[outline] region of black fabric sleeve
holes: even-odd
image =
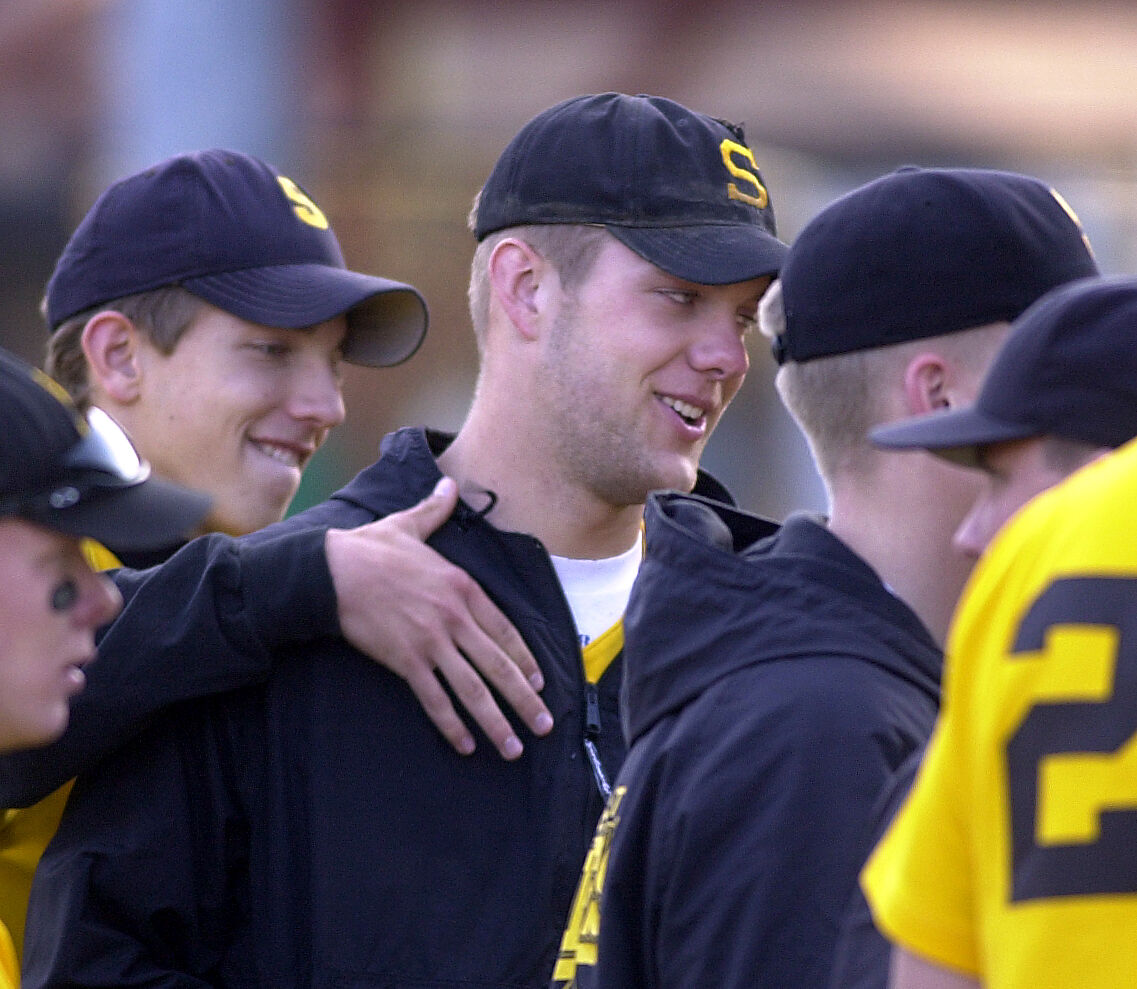
[[[881,726],[867,713],[882,706],[873,681],[834,662],[796,660],[721,681],[683,711],[682,743],[662,745],[653,771],[655,792],[649,846],[626,819],[616,828],[601,907],[598,985],[711,986],[723,988],[814,989],[827,983],[840,919],[869,846],[873,806],[892,769],[881,741]],[[643,980],[628,977],[628,968],[647,971]],[[632,894],[642,899],[626,907],[619,900]],[[621,925],[620,916],[637,918]],[[637,757],[634,746],[627,766]],[[619,956],[635,953],[626,963]]]
[[[842,920],[829,984],[830,989],[887,989],[891,951],[891,944],[875,926],[867,899],[858,882]],[[898,768],[879,803],[874,834],[874,845],[882,838],[913,787],[926,746],[921,746]]]
[[[0,807],[21,807],[35,803],[118,748],[153,721],[154,716],[173,704],[263,682],[272,668],[273,650],[283,645],[338,634],[336,598],[324,551],[324,528],[287,531],[271,538],[235,539],[214,534],[189,543],[164,564],[146,571],[119,570],[113,575],[124,597],[125,608],[100,638],[98,659],[87,669],[87,686],[72,703],[70,724],[63,737],[46,748],[0,756]]]
[[[23,967],[23,986],[41,989],[142,985],[197,989],[220,984],[230,948],[246,928],[245,890],[240,880],[248,853],[247,824],[232,776],[233,753],[224,718],[214,719],[206,705],[197,705],[195,710],[175,709],[166,724],[159,724],[77,781],[56,835],[39,863],[30,901]]]

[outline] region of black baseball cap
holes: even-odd
[[[408,359],[419,347],[427,327],[427,306],[418,291],[410,285],[348,270],[337,239],[322,211],[295,182],[255,157],[223,148],[178,155],[119,181],[104,191],[78,226],[58,260],[46,291],[46,315],[53,332],[64,320],[116,299],[174,284],[241,319],[278,328],[303,328],[346,314],[348,328],[343,357],[352,363],[388,367]]]
[[[774,358],[798,362],[956,332],[1001,321],[1011,321],[1046,292],[1072,280],[1100,273],[1078,218],[1058,193],[1036,178],[1009,172],[980,169],[927,169],[909,166],[867,183],[830,204],[805,226],[793,243],[780,275],[786,326],[774,342]]]
[[[1100,447],[1115,448],[1137,436],[1137,277],[1113,276],[1079,280],[1050,292],[1018,318],[989,370],[973,406],[921,416],[875,429],[869,435],[877,446],[893,449],[924,448],[956,463],[979,466],[978,448],[988,444],[1052,435]]]
[[[75,537],[90,537],[118,551],[152,550],[169,546],[191,533],[207,514],[211,502],[207,496],[152,478],[147,464],[140,459],[122,429],[102,410],[94,407],[86,420],[77,412],[63,388],[43,373],[0,348],[0,415],[4,424],[0,445],[0,517],[14,516]]]
[[[607,93],[567,99],[531,119],[506,147],[479,195],[475,233],[478,242],[494,231],[526,224],[601,224],[628,248],[670,274],[699,284],[729,284],[777,273],[788,248],[778,239],[770,197],[741,127],[690,110],[676,102],[656,96]]]

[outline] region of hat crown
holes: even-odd
[[[776,274],[787,249],[776,237],[776,224],[769,194],[741,127],[694,111],[662,97],[607,93],[571,98],[543,112],[524,126],[503,152],[480,193],[474,233],[479,241],[496,230],[531,224],[601,224],[624,245],[658,267],[678,277],[705,284],[731,283]]]
[[[781,273],[787,329],[780,343],[787,358],[798,361],[929,337],[1014,319],[1047,291],[1072,280],[1099,273],[1081,223],[1059,195],[1039,180],[1015,173],[978,169],[924,169],[907,167],[868,183],[828,205],[802,230],[791,249]]]
[[[771,233],[777,232],[769,196],[741,127],[698,113],[663,97],[606,93],[573,98],[550,108],[526,124],[504,151],[485,185],[479,206],[476,234],[479,240],[496,229],[530,223],[597,223],[636,226],[679,226],[710,222],[759,224]]]
[[[344,268],[341,248],[322,211],[297,184],[254,156],[223,149],[211,149],[175,156],[117,182],[104,191],[75,230],[56,265],[47,288],[48,321],[53,329],[66,319],[107,301],[199,277],[278,265],[312,263]]]
[[[1137,278],[1123,275],[1080,280],[1052,291],[1023,313],[993,363],[976,400],[976,407],[998,419],[1030,426],[1032,435],[1050,434],[1112,448],[1137,436]]]

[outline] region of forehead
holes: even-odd
[[[78,550],[79,539],[49,529],[17,517],[7,516],[0,519],[0,565],[10,568],[13,564],[27,566],[54,556],[59,556]]]

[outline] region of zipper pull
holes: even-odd
[[[600,759],[596,743],[600,737],[601,727],[598,689],[595,683],[585,682],[585,698],[586,702],[584,736],[584,745],[598,790],[606,802],[611,794],[611,788]]]

